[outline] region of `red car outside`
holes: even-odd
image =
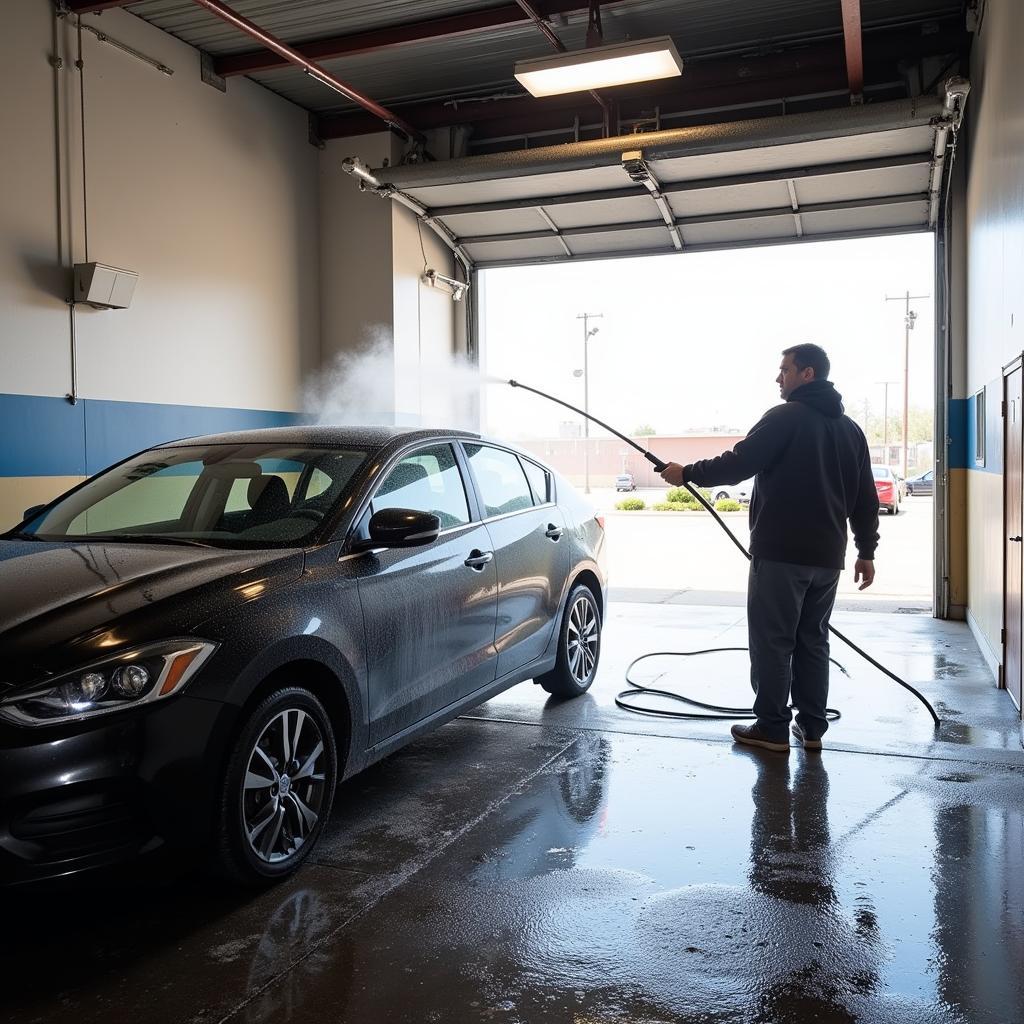
[[[884,508],[890,515],[898,515],[900,506],[900,489],[897,477],[889,467],[878,465],[873,465],[872,470],[880,507]]]

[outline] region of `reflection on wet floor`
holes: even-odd
[[[919,723],[902,721],[913,742],[899,754],[858,749],[780,754],[735,748],[712,726],[705,736],[612,714],[607,705],[614,678],[581,700],[558,704],[527,685],[403,750],[342,787],[319,861],[277,889],[260,894],[230,892],[193,877],[85,893],[19,894],[5,904],[3,1018],[13,1021],[282,1022],[408,1021],[571,1022],[933,1022],[937,1024],[1001,1024],[1024,1019],[1024,846],[1024,753],[1009,746],[1012,718],[990,695],[970,656],[958,662],[954,636],[948,676],[931,681],[944,721],[942,740],[917,742]],[[865,707],[881,690],[856,677],[843,722],[859,748],[876,736],[890,741],[886,719],[907,714],[901,706]],[[628,657],[630,645],[605,651],[612,666]],[[905,660],[925,656],[903,635]],[[611,642],[646,643],[639,630]]]

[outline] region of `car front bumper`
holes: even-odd
[[[0,731],[0,883],[32,882],[125,864],[146,853],[165,848],[184,850],[198,848],[210,834],[226,747],[237,711],[232,706],[182,695],[147,708],[106,716],[71,726],[28,728],[4,725]]]

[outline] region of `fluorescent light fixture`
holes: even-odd
[[[683,63],[671,39],[664,36],[645,40],[619,43],[558,54],[552,57],[516,62],[514,69],[515,77],[535,98],[610,87],[633,83],[678,76],[682,73]]]

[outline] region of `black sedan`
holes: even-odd
[[[463,432],[394,429],[282,428],[182,440],[143,452],[86,481],[48,506],[29,509],[22,525],[0,538],[0,879],[22,882],[126,863],[149,851],[200,852],[231,878],[252,884],[271,881],[293,872],[313,850],[329,814],[336,784],[414,738],[522,680],[533,679],[550,693],[569,698],[587,691],[597,670],[605,600],[603,525],[566,482],[524,452]]]

